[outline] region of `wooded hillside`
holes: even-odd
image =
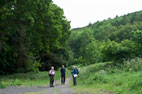
[[[117,61],[118,64],[122,63],[124,60],[128,60],[137,57],[142,57],[142,11],[138,11],[138,12],[131,13],[120,17],[117,16],[113,19],[109,19],[91,24],[91,22],[88,26],[81,28],[76,28],[72,30],[72,34],[70,39],[69,42],[70,47],[74,54],[73,55],[75,59],[74,63],[78,64],[84,64],[84,65],[88,64],[92,64],[100,62],[113,61]]]

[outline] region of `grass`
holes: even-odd
[[[112,64],[111,62],[107,62],[94,64],[88,66],[82,67],[79,68],[79,74],[77,78],[77,83],[78,85],[74,87],[71,88],[75,89],[77,92],[77,94],[142,94],[142,70],[141,72],[142,66],[140,67],[141,63],[142,65],[142,61],[141,59],[137,59],[137,60],[128,61],[124,64],[126,65],[121,67],[112,66]],[[33,86],[44,86],[49,85],[49,79],[48,72],[40,72],[38,73],[23,73],[10,75],[4,76],[0,76],[0,88],[4,88],[10,86]],[[55,80],[59,80],[60,76],[60,72],[58,71],[56,71]],[[30,92],[26,94],[41,94],[44,92]],[[68,73],[66,74],[71,75],[69,71],[67,71]],[[71,82],[70,82],[72,87],[72,81]]]
[[[4,76],[0,76],[0,88],[5,88],[11,86],[44,86],[49,85],[49,79],[48,72],[40,72],[36,73],[21,73],[10,75]],[[58,71],[56,71],[55,80],[58,80],[60,77],[60,72]]]
[[[79,94],[142,94],[142,71],[126,71],[118,69],[115,67],[110,67],[111,63],[110,62],[108,63],[103,63],[95,64],[80,68],[80,73],[77,79],[78,85],[72,88],[75,89],[78,93]]]
[[[28,73],[20,73],[9,75],[4,76],[0,76],[0,88],[5,88],[11,86],[48,86],[49,84],[49,79],[50,81],[49,77],[48,72],[41,72],[35,73],[32,72]],[[59,80],[60,78],[60,72],[61,71],[57,70],[54,78],[55,80]],[[70,74],[70,73],[68,69],[66,69],[67,73],[67,78]],[[40,94],[40,92],[38,93]]]

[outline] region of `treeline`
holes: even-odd
[[[53,65],[56,68],[63,64],[67,65],[67,62],[70,62],[70,58],[71,58],[68,45],[68,40],[71,32],[70,31],[70,22],[66,20],[66,18],[62,15],[64,14],[63,10],[53,3],[52,0],[0,0],[0,74],[6,74],[19,72],[38,71],[38,69],[42,70],[43,71],[49,69],[49,67]]]
[[[138,57],[142,58],[142,11],[138,11],[138,12],[131,13],[120,17],[117,16],[113,19],[109,19],[91,24],[91,22],[88,26],[81,28],[77,28],[72,30],[72,34],[70,40],[69,39],[69,44],[73,53],[74,63],[78,64],[82,64],[86,65],[91,64],[102,62],[112,61],[116,65],[123,63],[123,61]]]

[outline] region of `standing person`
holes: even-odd
[[[73,79],[73,83],[75,87],[77,84],[76,79],[78,74],[78,70],[79,69],[75,68],[75,66],[73,66],[73,69],[71,73],[72,73]]]
[[[53,82],[54,84],[54,76],[55,74],[54,67],[52,66],[49,72],[50,82],[50,87],[54,87]]]
[[[60,70],[61,74],[61,84],[65,84],[65,76],[66,70],[63,64]]]

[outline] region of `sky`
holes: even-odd
[[[104,20],[109,18],[113,18],[117,16],[115,15],[121,16],[130,13],[142,10],[142,0],[53,0],[53,4],[54,3],[64,10],[64,16],[66,16],[67,20],[70,21],[71,21],[71,28],[74,28],[83,27],[89,24],[90,23],[95,23],[95,22]]]

